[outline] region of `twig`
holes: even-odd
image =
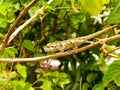
[[[12,41],[13,38],[26,26],[27,26],[29,23],[32,22],[32,20],[34,20],[34,18],[36,18],[40,14],[41,11],[45,9],[45,6],[44,6],[37,11],[36,12],[30,19],[27,20],[26,22],[17,28],[15,31],[15,32],[12,33],[13,30],[13,31],[17,24],[16,23],[11,26],[9,31],[8,31],[8,34],[6,36],[1,45],[0,45],[0,52],[3,51],[5,47]],[[53,2],[53,0],[49,0],[47,3],[48,5]],[[22,14],[21,17],[24,15]],[[19,19],[21,19],[20,17]],[[18,19],[17,21],[19,21]],[[34,0],[33,0],[34,1]],[[36,0],[35,1],[36,1]],[[38,0],[37,0],[38,1]],[[29,6],[29,5],[28,6]],[[27,11],[27,10],[26,10]],[[12,34],[12,35],[11,35]]]
[[[109,51],[105,49],[106,45],[106,42],[103,41],[102,46],[100,49],[104,54],[111,57],[118,58],[119,60],[120,57],[117,55],[112,53],[114,52],[119,49],[120,49],[120,47],[117,47],[117,48],[110,51]]]
[[[28,58],[0,58],[0,62],[34,62],[32,61],[36,62],[34,61],[47,60],[53,58],[63,57],[66,56],[71,55],[75,53],[81,52],[94,47],[100,45],[102,40],[106,42],[109,42],[115,40],[120,39],[120,35],[118,35],[108,38],[101,39],[100,41],[94,42],[94,43],[80,48],[69,51],[57,53],[53,55],[44,56],[42,57]]]
[[[9,44],[15,36],[26,26],[36,18],[45,8],[45,6],[43,6],[43,7],[36,11],[36,13],[29,19],[23,24],[16,29],[15,31],[10,37],[8,41]],[[50,0],[47,2],[48,6],[51,2],[52,3],[53,0]]]
[[[18,16],[14,23],[12,24],[11,25],[3,41],[2,40],[2,44],[0,46],[0,52],[4,50],[5,48],[9,43],[8,41],[11,35],[16,27],[19,23],[21,19],[22,17],[23,19],[23,17],[34,4],[37,3],[38,0],[33,0],[30,2],[31,3],[27,5]]]

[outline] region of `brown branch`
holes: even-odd
[[[45,56],[41,57],[29,58],[0,58],[0,62],[30,62],[44,60],[49,60],[47,59],[62,57],[74,54],[75,53],[81,52],[86,50],[92,48],[101,44],[101,41],[109,42],[112,41],[119,39],[120,39],[120,35],[118,35],[108,38],[101,39],[100,41],[94,42],[94,43],[80,48],[69,51],[57,53],[52,55]]]
[[[42,7],[38,10],[37,10],[35,14],[24,23],[21,25],[13,32],[8,41],[9,44],[19,32],[31,22],[44,10],[45,10],[46,7],[44,6]],[[47,3],[48,5],[52,3],[53,1],[54,0],[49,0]]]
[[[16,27],[19,23],[21,19],[21,17],[22,19],[24,15],[25,17],[25,15],[28,11],[34,4],[38,2],[38,0],[33,0],[30,2],[31,3],[27,5],[18,16],[14,23],[12,24],[11,25],[3,41],[2,40],[2,44],[0,46],[0,52],[4,50],[7,45],[9,44],[8,41],[11,35]]]

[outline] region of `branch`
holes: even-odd
[[[65,56],[71,55],[75,53],[81,52],[86,50],[92,48],[101,44],[101,41],[109,42],[112,41],[119,39],[120,39],[120,35],[118,35],[108,38],[101,39],[100,41],[94,42],[94,43],[80,48],[69,51],[57,53],[53,55],[44,56],[42,57],[28,58],[0,58],[0,62],[30,62],[44,60],[48,60],[52,58],[64,57]]]
[[[34,4],[37,3],[38,0],[32,0],[32,2],[29,2],[31,3],[27,5],[18,16],[14,23],[12,24],[11,25],[3,41],[2,40],[2,44],[0,46],[0,52],[4,50],[7,45],[9,44],[8,41],[10,37],[10,36],[13,32],[16,27],[19,23],[21,19],[22,17],[23,19],[23,17]]]
[[[0,52],[4,50],[5,48],[14,38],[21,30],[31,22],[32,22],[32,20],[36,18],[41,12],[42,11],[45,9],[45,6],[44,6],[37,11],[36,12],[34,15],[23,24],[16,29],[14,33],[13,31],[18,24],[20,20],[27,12],[38,0],[33,0],[20,14],[16,20],[13,25],[12,24],[8,32],[9,33],[7,33],[5,38],[0,46]],[[48,5],[53,2],[53,0],[49,0],[47,3]],[[11,36],[11,34],[12,34],[12,35]]]
[[[19,32],[26,26],[36,18],[45,8],[45,6],[43,6],[43,7],[36,11],[36,13],[29,19],[23,24],[16,29],[15,31],[10,37],[8,41],[9,44]],[[52,3],[53,0],[50,0],[47,2],[48,6],[51,2]]]

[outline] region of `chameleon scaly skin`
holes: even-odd
[[[82,44],[88,40],[93,38],[99,35],[99,34],[103,34],[102,33],[107,31],[116,26],[114,25],[115,26],[111,26],[102,30],[99,31],[89,35],[85,36],[72,39],[65,40],[61,41],[57,41],[55,42],[49,43],[45,46],[44,47],[45,52],[54,52],[67,50],[71,48],[77,47]]]

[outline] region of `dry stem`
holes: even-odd
[[[101,41],[109,42],[115,40],[120,39],[120,35],[118,35],[108,38],[104,38],[99,41],[93,43],[89,45],[76,49],[70,51],[62,52],[51,55],[39,57],[31,58],[0,58],[0,61],[3,62],[30,62],[44,60],[48,60],[52,58],[64,57],[65,56],[71,55],[75,53],[81,52],[86,50],[92,48],[101,44]]]

